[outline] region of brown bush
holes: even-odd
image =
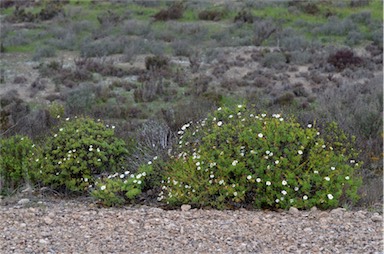
[[[198,15],[198,17],[200,20],[215,21],[220,21],[224,15],[223,12],[216,10],[203,10],[205,11],[201,11]]]
[[[169,61],[168,57],[156,55],[158,56],[150,56],[145,58],[145,65],[147,70],[154,70],[163,69],[163,68],[168,66]]]
[[[327,60],[328,63],[333,65],[339,71],[344,69],[347,67],[357,66],[361,65],[363,61],[360,57],[354,55],[353,51],[352,51],[348,49],[341,49],[343,50],[339,50],[335,53],[330,55]]]
[[[160,21],[175,20],[180,19],[182,16],[184,11],[184,7],[182,3],[180,2],[175,2],[177,3],[173,3],[168,9],[162,10],[161,10],[153,16],[156,21]]]
[[[252,14],[249,11],[243,10],[239,12],[238,12],[234,19],[234,22],[248,23],[252,24],[254,20],[254,18]]]

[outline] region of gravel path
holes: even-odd
[[[298,211],[294,209],[282,212],[263,211],[231,210],[226,211],[191,209],[187,205],[178,210],[165,210],[148,206],[116,208],[97,208],[94,204],[77,200],[59,200],[44,202],[30,201],[23,204],[0,205],[0,253],[7,253],[184,253],[351,253],[383,253],[383,232],[382,215],[365,211],[346,211],[340,208],[330,211]]]

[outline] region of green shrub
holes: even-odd
[[[265,114],[257,115],[239,104],[236,109],[224,108],[219,108],[213,115],[198,123],[195,127],[191,127],[191,123],[184,125],[179,132],[178,148],[169,163],[165,168],[165,176],[163,182],[162,191],[159,195],[159,200],[165,200],[168,204],[175,205],[186,203],[196,206],[210,206],[220,208],[236,207],[251,204],[257,208],[281,208],[286,209],[292,206],[302,209],[306,209],[315,206],[322,208],[336,207],[343,202],[356,201],[358,197],[356,193],[361,180],[354,172],[361,166],[354,161],[357,157],[357,153],[351,149],[343,149],[343,144],[337,143],[334,150],[332,142],[325,141],[317,130],[310,124],[303,129],[294,119],[284,119],[279,115],[266,116]]]
[[[0,140],[0,194],[8,194],[12,192],[26,183],[30,182],[29,170],[30,164],[30,160],[33,154],[34,148],[35,146],[29,138],[27,137],[17,135],[9,138],[3,139]]]
[[[116,206],[121,205],[130,201],[136,198],[148,184],[147,183],[148,176],[152,173],[152,166],[149,164],[140,166],[138,170],[135,174],[131,174],[131,172],[127,171],[120,173],[111,174],[106,178],[100,179],[100,181],[96,182],[95,187],[92,191],[91,195],[96,198],[99,202],[105,206]]]
[[[109,127],[100,122],[96,122],[91,119],[85,118],[77,118],[70,120],[67,118],[63,124],[59,127],[58,131],[48,138],[40,156],[38,165],[39,177],[42,183],[58,191],[63,191],[77,193],[85,192],[94,182],[97,176],[121,169],[124,161],[124,156],[129,154],[124,141],[119,139],[114,136],[114,126]]]

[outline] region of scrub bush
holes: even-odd
[[[341,143],[337,140],[328,138],[324,139],[317,129],[311,124],[305,127],[300,126],[294,119],[284,119],[278,113],[268,117],[264,114],[258,115],[239,104],[235,109],[231,108],[220,108],[210,116],[194,126],[190,123],[184,125],[178,133],[179,137],[178,147],[170,161],[165,167],[165,175],[162,185],[162,191],[157,198],[173,205],[190,204],[194,206],[208,206],[220,208],[229,208],[252,204],[255,208],[280,208],[287,209],[292,206],[301,209],[306,209],[316,206],[323,209],[336,207],[347,200],[353,202],[358,200],[357,189],[360,184],[360,179],[355,172],[361,166],[356,161],[357,153],[345,143]]]

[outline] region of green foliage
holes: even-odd
[[[106,178],[101,179],[96,185],[94,189],[92,190],[91,195],[96,198],[99,202],[105,206],[116,206],[121,205],[130,201],[134,199],[141,194],[143,189],[148,185],[147,180],[153,171],[152,167],[149,163],[148,165],[141,165],[135,174],[131,174],[130,170],[121,173],[117,173],[110,175]]]
[[[87,190],[89,186],[94,184],[95,177],[101,174],[115,171],[121,169],[124,157],[128,152],[124,141],[119,139],[114,136],[114,125],[110,129],[100,122],[96,122],[91,119],[85,118],[78,118],[71,120],[67,119],[61,125],[56,133],[52,136],[48,138],[42,150],[37,167],[39,171],[39,178],[43,184],[59,191],[67,191],[76,193],[80,193]]]
[[[293,206],[303,210],[314,206],[325,209],[338,206],[343,202],[355,202],[358,198],[356,193],[361,180],[354,172],[361,166],[354,161],[357,157],[357,153],[339,140],[346,141],[343,136],[333,144],[331,139],[324,140],[316,128],[310,124],[303,129],[294,119],[283,119],[278,113],[268,117],[264,114],[257,115],[240,104],[236,108],[219,108],[213,115],[198,123],[195,127],[191,127],[191,123],[184,125],[179,132],[179,146],[173,157],[165,169],[165,177],[159,199],[163,200],[172,205],[178,205],[186,203],[197,206],[210,206],[220,208],[237,207],[243,205],[252,204],[257,208],[281,208],[286,209]],[[328,131],[329,135],[341,133]]]
[[[29,138],[23,136],[18,135],[8,138],[0,140],[0,194],[6,194],[10,193],[22,185],[30,180],[29,172],[29,168],[30,162],[35,146]]]

